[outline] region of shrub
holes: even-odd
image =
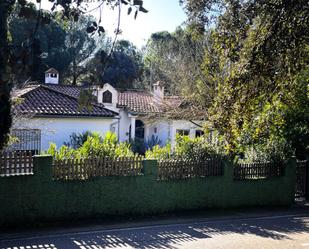
[[[78,158],[85,158],[90,156],[94,156],[105,157],[105,156],[113,158],[122,157],[126,157],[135,156],[131,149],[130,144],[126,143],[118,143],[117,137],[115,133],[108,132],[103,139],[98,133],[94,133],[90,136],[88,136],[86,141],[84,142],[82,146],[76,149],[71,148],[65,145],[61,146],[57,151],[56,145],[52,143],[47,151],[48,154],[52,155],[55,159]]]
[[[179,158],[192,159],[201,160],[207,158],[216,153],[213,148],[209,143],[209,142],[205,137],[191,138],[189,136],[185,136],[177,135],[176,140],[175,148],[172,150],[170,142],[165,147],[161,147],[158,145],[154,146],[153,148],[146,151],[146,158],[162,159],[173,158]]]
[[[70,147],[74,149],[77,149],[81,147],[85,142],[89,136],[93,136],[93,133],[90,131],[86,131],[82,133],[77,133],[73,132],[70,136],[70,140],[69,141],[64,143],[65,146]]]
[[[172,156],[171,144],[169,143],[162,147],[160,145],[156,145],[154,146],[150,149],[146,151],[145,156],[146,158],[151,159],[164,159],[171,158]]]

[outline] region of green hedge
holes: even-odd
[[[34,175],[5,177],[0,178],[0,225],[22,224],[24,222],[28,222],[64,220],[94,217],[105,217],[115,215],[139,215],[154,214],[186,210],[213,208],[226,208],[252,206],[279,205],[288,205],[292,204],[294,197],[295,171],[295,162],[290,160],[284,176],[267,179],[244,181],[233,181],[233,168],[228,162],[224,162],[224,176],[197,178],[182,180],[157,181],[157,160],[144,160],[143,165],[144,175],[127,177],[100,177],[86,181],[57,181],[52,179],[52,156],[36,156],[34,160]]]

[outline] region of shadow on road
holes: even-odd
[[[258,218],[223,221],[217,221],[201,223],[177,225],[158,226],[150,227],[125,229],[121,230],[93,232],[86,232],[78,234],[50,236],[38,238],[30,238],[22,240],[8,241],[0,241],[0,249],[80,249],[117,248],[121,247],[140,248],[160,248],[175,249],[178,245],[202,239],[212,238],[219,235],[237,234],[254,235],[265,238],[269,238],[275,240],[290,239],[289,235],[299,233],[305,233],[309,232],[309,219],[306,217],[281,217],[276,218]]]

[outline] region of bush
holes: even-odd
[[[69,142],[65,142],[64,145],[71,148],[76,149],[80,148],[86,141],[89,136],[93,136],[93,133],[90,131],[86,131],[82,133],[77,133],[73,132],[70,136],[70,138]]]
[[[154,146],[153,148],[146,151],[146,158],[160,159],[175,158],[191,159],[202,160],[208,158],[212,155],[217,154],[209,142],[205,137],[191,138],[189,136],[185,136],[177,135],[176,138],[176,145],[173,151],[169,142],[165,147],[161,147],[158,145]]]
[[[275,138],[277,139],[267,140],[266,142],[259,144],[255,144],[246,148],[243,154],[243,158],[240,159],[236,158],[236,160],[238,160],[244,163],[248,163],[260,161],[264,162],[269,161],[271,162],[282,163],[287,160],[293,155],[293,151],[291,146],[286,141],[284,138]]]
[[[126,143],[118,143],[117,137],[115,133],[108,132],[103,139],[98,133],[94,133],[90,136],[88,136],[86,141],[84,142],[82,146],[76,149],[71,148],[65,145],[61,146],[57,151],[56,145],[52,143],[47,151],[48,154],[52,155],[55,159],[78,158],[84,158],[92,156],[105,157],[105,156],[113,158],[122,157],[129,157],[134,156],[134,152],[131,149],[130,144]]]
[[[145,156],[148,159],[159,159],[157,160],[170,158],[174,155],[172,155],[171,144],[169,143],[165,145],[167,146],[161,147],[160,145],[156,145],[154,146],[150,149],[146,151]]]

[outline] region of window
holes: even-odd
[[[50,77],[55,78],[57,78],[57,74],[50,74]]]
[[[204,135],[204,131],[200,130],[196,130],[195,133],[195,137],[200,137]]]
[[[189,130],[185,129],[178,129],[177,128],[176,133],[182,136],[188,136],[189,134]]]
[[[103,94],[103,103],[112,103],[112,93],[111,92],[107,90],[107,92],[106,90]]]

